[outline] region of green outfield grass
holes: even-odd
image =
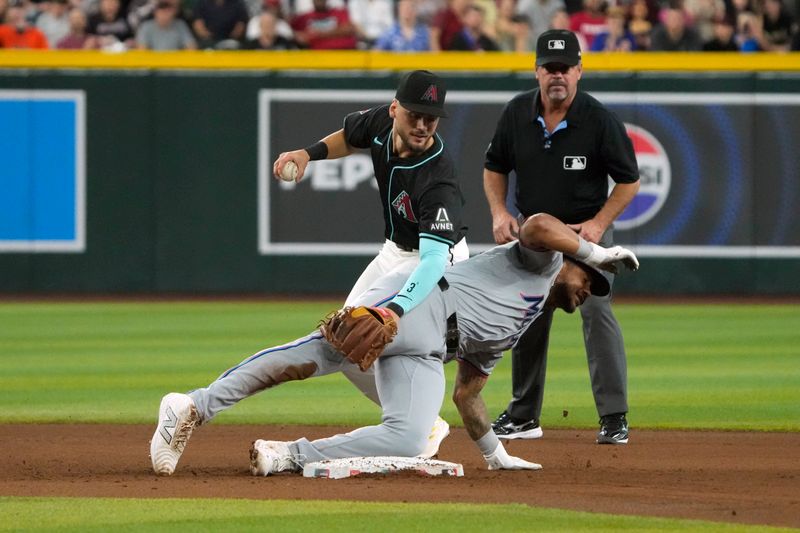
[[[227,368],[260,349],[290,341],[310,331],[324,314],[337,305],[334,301],[294,303],[275,302],[4,303],[0,304],[0,391],[0,422],[86,422],[153,423],[160,397],[168,391],[185,391],[208,384]],[[798,431],[800,426],[800,311],[794,305],[665,305],[619,304],[615,308],[624,332],[628,352],[631,425],[640,428],[694,428]],[[339,375],[284,385],[241,403],[218,417],[217,423],[247,423],[360,424],[374,421],[378,410]],[[554,324],[542,425],[546,427],[597,427],[581,336],[579,316],[558,313]],[[510,358],[505,358],[487,384],[484,395],[491,414],[502,411],[510,395]],[[455,365],[447,365],[448,393],[442,412],[450,422],[459,425],[459,417],[449,397]]]
[[[443,532],[485,531],[526,532],[533,530],[581,532],[610,531],[660,532],[677,530],[735,532],[768,532],[791,531],[787,529],[759,526],[746,526],[698,521],[583,513],[561,510],[539,509],[521,505],[434,504],[398,504],[322,501],[306,502],[303,506],[294,501],[271,500],[87,499],[57,498],[0,498],[0,505],[6,518],[0,525],[0,531],[57,531],[61,532],[122,531],[258,531],[331,532],[375,531],[388,532],[428,531]]]

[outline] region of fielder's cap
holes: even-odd
[[[609,294],[611,289],[610,283],[602,271],[570,256],[564,255],[564,259],[576,264],[589,274],[591,282],[591,294],[597,296],[605,296]]]
[[[573,32],[566,30],[549,30],[542,33],[537,40],[536,53],[536,66],[541,66],[551,63],[559,63],[571,66],[577,65],[581,60],[581,52],[579,43],[577,37]]]
[[[442,79],[428,70],[416,70],[404,74],[400,80],[395,97],[404,108],[419,113],[442,117],[447,117],[444,105],[446,94],[446,88]]]

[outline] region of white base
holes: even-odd
[[[463,466],[460,464],[436,460],[405,457],[383,456],[379,457],[358,457],[319,461],[305,464],[303,471],[303,477],[338,479],[345,478],[362,474],[387,474],[400,471],[415,471],[421,474],[434,476],[445,475],[460,477],[464,475]]]

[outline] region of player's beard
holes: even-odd
[[[431,144],[430,142],[432,135],[427,136],[423,142],[419,143],[416,138],[409,133],[401,132],[397,132],[405,148],[410,151],[414,155],[419,155],[425,152]]]

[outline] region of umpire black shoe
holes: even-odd
[[[597,444],[612,444],[616,445],[623,444],[627,444],[629,435],[628,426],[625,413],[614,414],[602,416],[600,420],[600,430],[597,439]]]
[[[529,421],[518,422],[514,420],[504,410],[492,424],[492,429],[497,436],[502,439],[535,439],[543,437],[543,433],[538,420],[534,419]]]

